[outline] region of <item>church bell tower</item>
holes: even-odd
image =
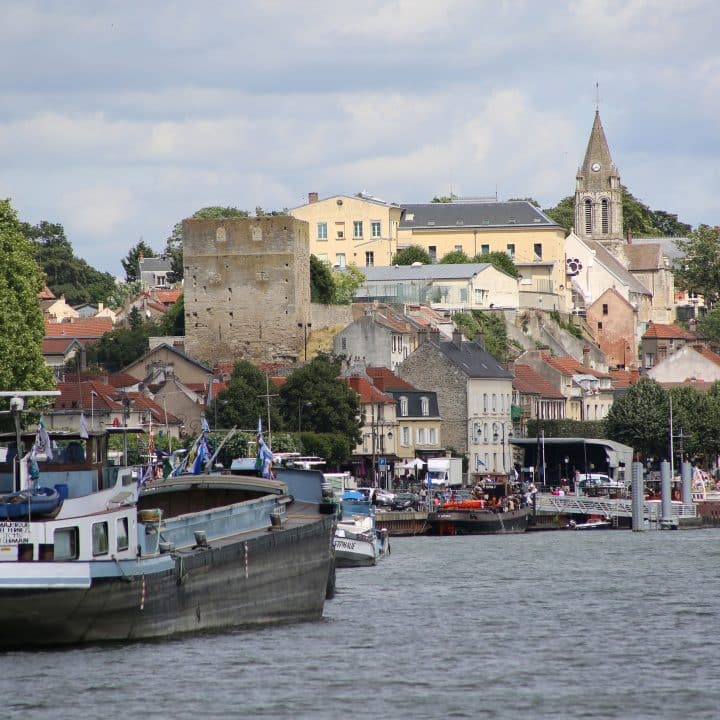
[[[599,241],[612,251],[624,243],[623,230],[622,195],[619,173],[617,167],[613,164],[604,131],[600,120],[599,109],[596,109],[594,121],[583,163],[576,176],[575,206],[575,233],[580,237]]]

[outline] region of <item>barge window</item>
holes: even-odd
[[[78,527],[70,527],[55,530],[54,537],[54,561],[64,561],[77,559],[79,555]]]
[[[120,551],[127,550],[129,546],[128,525],[128,517],[121,517],[116,520],[116,540],[117,550]]]
[[[92,552],[93,556],[103,555],[108,553],[109,546],[108,541],[108,522],[100,522],[92,524]]]

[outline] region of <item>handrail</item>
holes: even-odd
[[[583,514],[602,515],[622,517],[632,517],[632,501],[625,499],[595,498],[584,496],[557,496],[538,493],[535,497],[535,506],[538,511],[563,513],[568,514]],[[659,501],[643,502],[643,516],[650,521],[659,521],[662,513],[662,505]],[[671,503],[671,514],[673,518],[684,517],[697,517],[697,512],[694,504],[687,505]]]

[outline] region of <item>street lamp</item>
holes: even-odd
[[[493,435],[493,440],[496,444],[500,438],[501,439],[502,455],[502,469],[504,474],[507,474],[507,468],[505,451],[506,439],[505,422],[500,422],[499,426],[502,430],[502,435],[501,437],[496,430]],[[513,437],[512,431],[508,431],[507,437],[508,441]]]
[[[299,322],[297,324],[299,328],[303,329],[304,335],[304,360],[307,361],[307,341],[308,329],[312,327],[312,323],[305,323]]]
[[[298,435],[301,431],[302,411],[304,407],[308,407],[312,406],[312,401],[300,401],[298,404]]]

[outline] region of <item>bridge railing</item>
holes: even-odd
[[[628,499],[616,499],[579,496],[558,496],[542,493],[538,493],[535,497],[536,510],[542,512],[570,514],[599,515],[614,517],[632,517],[632,502]],[[661,501],[645,501],[643,505],[643,513],[644,519],[654,522],[659,522],[662,514]],[[697,514],[695,504],[685,505],[674,502],[671,506],[671,513],[673,518],[681,518],[696,517]]]

